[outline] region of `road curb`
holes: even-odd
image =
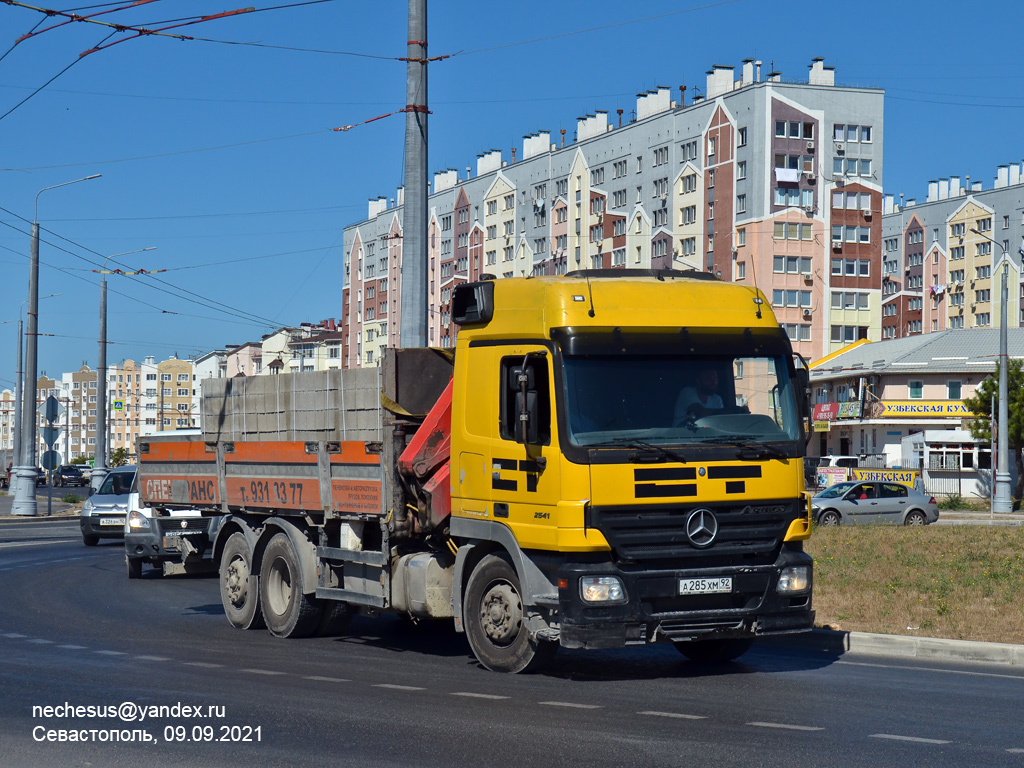
[[[847,653],[928,660],[982,663],[1024,667],[1024,645],[878,634],[816,629],[809,633],[774,638],[771,642],[777,645],[841,656]]]

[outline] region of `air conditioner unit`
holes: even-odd
[[[845,144],[842,142],[835,142],[834,146],[835,152],[841,154],[845,153]]]
[[[809,273],[807,273],[803,275],[804,281],[807,283],[811,283],[813,280],[813,275]]]
[[[804,308],[802,314],[803,318],[808,319],[812,318],[812,310],[809,308]]]
[[[970,307],[972,312],[974,312],[976,309],[976,305],[975,303],[971,303]]]
[[[808,206],[804,206],[804,210],[806,213],[813,214],[815,210],[813,205],[806,205]]]
[[[872,218],[872,212],[870,209],[866,209],[862,211],[864,219],[869,220]]]
[[[808,140],[806,143],[806,149],[810,151],[813,151],[815,147],[815,142],[812,140]]]
[[[813,183],[816,179],[816,174],[812,171],[806,171],[804,172],[808,182]]]
[[[663,202],[667,200],[667,195],[665,194],[663,194],[659,196],[661,201],[663,201]]]

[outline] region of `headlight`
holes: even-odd
[[[580,589],[581,597],[584,602],[596,603],[601,602],[607,603],[624,602],[626,598],[624,589],[621,580],[614,576],[585,576],[580,579]]]
[[[84,503],[82,509],[82,515],[92,515],[94,506],[90,499],[87,499]]]
[[[783,569],[780,575],[777,586],[777,592],[781,594],[787,594],[807,591],[810,587],[810,568],[807,566],[791,566]]]
[[[137,510],[130,511],[127,522],[129,529],[135,530],[150,529],[151,523],[147,517]]]

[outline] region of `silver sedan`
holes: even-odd
[[[911,526],[935,523],[939,517],[939,510],[934,498],[900,483],[872,482],[842,482],[824,490],[812,499],[812,511],[815,521],[822,526],[831,526],[845,524],[891,523]]]

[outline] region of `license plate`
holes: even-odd
[[[732,589],[732,577],[720,577],[718,578],[704,578],[688,579],[684,578],[679,580],[679,595],[731,593]]]
[[[165,549],[169,549],[176,550],[180,549],[181,543],[180,545],[181,539],[180,535],[171,534],[173,535],[165,535],[163,539],[163,545]]]
[[[124,518],[104,517],[100,519],[100,524],[104,526],[124,526]]]

